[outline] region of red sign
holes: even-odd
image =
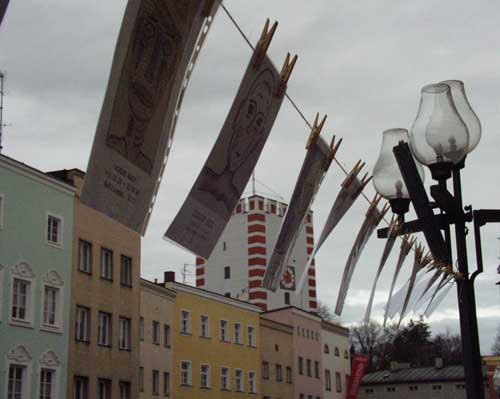
[[[365,374],[369,359],[369,357],[365,355],[354,355],[348,389],[347,392],[347,399],[355,399],[357,398],[361,382]]]

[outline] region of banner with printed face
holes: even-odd
[[[356,354],[353,357],[350,377],[348,385],[347,394],[347,399],[356,399],[358,395],[361,383],[366,371],[368,366],[369,358],[367,355],[360,355]]]
[[[376,287],[380,276],[382,271],[391,252],[393,248],[401,226],[398,222],[393,219],[391,222],[388,235],[377,271],[372,288],[369,299],[364,318],[364,322],[368,323],[370,319]]]
[[[300,172],[275,245],[267,267],[262,286],[271,291],[276,291],[286,267],[289,258],[308,212],[325,174],[325,166],[331,153],[331,149],[322,137],[318,137],[314,144],[308,150]]]
[[[273,126],[285,94],[276,95],[280,78],[279,73],[266,56],[255,68],[256,55],[254,55],[248,66],[232,106],[214,146],[206,162],[180,210],[165,234],[165,238],[174,242],[200,257],[208,258],[220,237],[250,178]]]
[[[352,277],[357,264],[361,256],[363,249],[377,226],[387,210],[385,206],[383,211],[379,211],[376,206],[376,201],[374,200],[370,206],[363,223],[359,231],[345,265],[338,297],[334,313],[340,316],[342,314],[343,308]]]
[[[1,25],[9,3],[9,0],[0,0],[0,25]]]
[[[129,0],[123,20],[115,51],[107,89],[103,104],[81,195],[82,203],[99,211],[137,232],[144,234],[172,142],[174,130],[184,92],[201,46],[218,5],[217,0],[209,10],[205,0]]]

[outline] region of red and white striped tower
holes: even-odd
[[[307,282],[297,296],[295,292],[295,285],[303,271],[314,246],[312,211],[308,216],[304,227],[300,233],[288,264],[290,273],[286,282],[274,293],[261,287],[268,259],[271,254],[285,214],[287,205],[277,201],[257,195],[240,200],[220,240],[209,259],[205,260],[200,258],[196,258],[196,285],[201,288],[249,301],[260,306],[264,310],[270,310],[289,305],[293,305],[308,311],[317,311],[315,274],[314,265],[309,272]]]

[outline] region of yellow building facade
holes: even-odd
[[[172,329],[173,361],[171,388],[174,399],[251,398],[260,398],[260,363],[260,336],[259,307],[248,303],[190,286],[175,282],[175,273],[166,272],[164,286],[176,291],[176,296]]]

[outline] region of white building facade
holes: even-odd
[[[205,289],[250,302],[259,306],[265,311],[292,305],[308,311],[317,312],[315,267],[314,263],[309,271],[307,279],[299,293],[297,290],[298,281],[303,272],[314,247],[312,212],[309,213],[293,250],[279,289],[274,293],[265,289],[261,286],[267,263],[271,255],[285,215],[287,204],[257,195],[240,200],[228,224],[211,256],[207,259],[196,258],[196,286]]]

